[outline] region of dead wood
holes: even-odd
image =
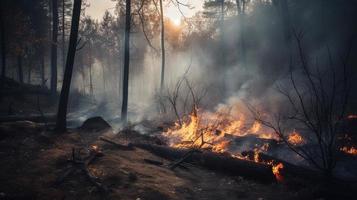
[[[126,146],[118,143],[114,141],[104,137],[99,137],[99,139],[103,141],[113,145],[121,150],[134,150],[134,147],[130,144]]]
[[[302,178],[312,180],[321,180],[324,178],[322,174],[318,171],[310,169],[295,165],[285,161],[263,153],[259,153],[259,161],[268,163],[266,162],[274,161],[274,163],[281,163],[285,166],[284,167],[280,172],[284,177],[290,176]],[[241,155],[245,156],[251,160],[254,160],[254,156],[255,152],[253,151],[246,151],[241,153],[243,154]]]
[[[187,152],[187,153],[183,155],[183,157],[174,162],[169,165],[169,168],[173,170],[174,169],[184,162],[189,158],[195,153],[199,153],[200,151],[196,149],[193,149]]]
[[[51,122],[55,121],[56,115],[54,114],[42,114],[40,115],[36,114],[34,115],[13,115],[0,117],[0,123],[7,122],[25,121],[39,122],[43,122],[45,118],[46,123],[47,122]]]
[[[146,163],[158,166],[162,166],[163,164],[164,163],[159,161],[148,159],[144,159],[144,163],[145,161]]]
[[[184,161],[188,163],[195,164],[199,165],[208,169],[215,170],[233,175],[236,175],[263,182],[275,182],[275,178],[272,172],[271,166],[265,165],[266,164],[255,163],[251,161],[243,160],[235,158],[225,155],[217,153],[203,151],[201,154],[193,153],[185,158]],[[168,147],[156,145],[146,144],[141,143],[137,143],[132,145],[138,148],[144,149],[158,156],[168,159],[172,160],[184,158],[191,150],[183,149],[175,149]]]
[[[63,183],[65,179],[75,172],[77,170],[79,170],[83,172],[87,178],[100,192],[104,192],[105,194],[108,190],[107,187],[102,184],[98,181],[99,178],[92,175],[88,169],[88,166],[98,157],[104,156],[103,155],[103,153],[99,151],[94,150],[90,150],[90,154],[86,158],[82,158],[80,154],[80,150],[78,150],[76,154],[76,148],[72,148],[72,157],[69,161],[71,165],[71,167],[67,168],[63,174],[57,178],[57,179],[53,185],[57,186]]]

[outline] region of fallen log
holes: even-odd
[[[280,172],[283,177],[291,176],[298,177],[311,180],[321,180],[325,177],[319,172],[315,170],[309,169],[299,166],[293,164],[280,159],[278,159],[269,155],[262,153],[258,153],[259,158],[259,162],[263,162],[267,163],[273,161],[275,162],[273,163],[281,163],[285,166],[284,167]],[[253,160],[254,160],[255,152],[253,151],[244,151],[246,152],[242,152],[242,155],[247,157],[248,159]]]
[[[189,151],[185,154],[178,160],[171,164],[170,164],[169,168],[173,170],[174,169],[182,163],[184,162],[195,153],[199,153],[200,151],[196,149],[193,149]]]
[[[100,138],[99,136],[99,139],[110,144],[111,144],[119,149],[124,150],[133,150],[134,148],[131,144],[127,145],[128,146],[120,144],[116,142],[101,136]]]
[[[56,119],[56,114],[46,114],[42,115],[38,114],[33,114],[31,115],[14,115],[4,116],[0,116],[0,123],[8,122],[25,121],[39,122],[43,122],[44,120],[48,122],[55,121]]]
[[[230,156],[217,153],[209,152],[205,151],[201,153],[194,153],[185,159],[185,162],[199,165],[208,169],[214,170],[251,179],[263,182],[275,182],[276,180],[274,175],[273,175],[271,166],[250,161],[231,157]],[[146,150],[158,156],[171,160],[179,159],[184,157],[186,155],[192,150],[186,149],[176,149],[168,147],[149,144],[137,143],[132,146]]]

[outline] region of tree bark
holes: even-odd
[[[93,86],[92,71],[92,62],[93,58],[92,45],[90,41],[89,46],[89,57],[90,55],[89,61],[90,59],[89,66],[89,73],[90,89],[90,93],[91,99],[92,97],[94,101],[94,90]]]
[[[216,153],[203,151],[202,153],[194,153],[189,157],[185,159],[185,162],[199,165],[206,168],[223,172],[232,175],[236,175],[255,180],[263,182],[271,183],[276,181],[276,180],[272,172],[271,166],[246,160],[239,159],[231,157],[227,155]],[[146,150],[156,155],[164,158],[173,160],[177,159],[181,159],[183,156],[187,155],[190,150],[186,149],[174,149],[169,147],[149,144],[139,143],[133,143],[132,146]]]
[[[75,56],[77,45],[78,34],[81,6],[82,0],[74,0],[72,19],[69,46],[67,57],[66,65],[62,87],[60,97],[58,109],[56,125],[56,130],[60,132],[62,132],[66,130],[66,120],[68,101],[69,94],[71,82],[73,68]]]
[[[63,74],[65,70],[65,0],[62,0],[62,62]]]
[[[281,21],[282,19],[283,31],[284,36],[287,52],[290,54],[287,56],[291,57],[292,55],[292,30],[290,17],[290,13],[288,5],[287,0],[275,0],[275,5],[277,5],[277,9],[280,16]]]
[[[43,51],[41,54],[41,73],[40,71],[41,75],[41,81],[42,87],[45,87],[46,83],[45,76],[45,60],[44,56],[45,58]]]
[[[52,34],[51,53],[51,91],[52,95],[56,95],[57,91],[57,48],[58,24],[58,4],[57,0],[52,0]]]
[[[125,32],[124,41],[125,39],[124,56],[124,65],[123,84],[123,98],[122,102],[121,119],[123,123],[126,123],[127,121],[128,98],[128,92],[129,74],[130,54],[130,36],[131,16],[131,0],[126,0],[126,17]]]
[[[20,55],[17,56],[18,66],[18,75],[19,81],[20,83],[24,83],[23,78],[23,73],[22,60],[22,56]]]
[[[3,74],[1,74],[3,81],[6,76],[6,48],[5,33],[5,29],[3,15],[2,8],[0,8],[0,23],[1,39],[0,37],[1,43],[1,55],[2,61],[1,59],[2,67],[2,73]]]
[[[236,0],[237,10],[238,13],[240,17],[239,30],[240,28],[240,41],[241,57],[241,61],[243,68],[246,68],[246,53],[245,36],[245,22],[246,4],[246,0]]]
[[[161,22],[161,51],[162,55],[161,72],[161,76],[160,91],[162,92],[164,88],[165,74],[165,34],[164,19],[163,14],[164,16],[163,9],[162,0],[160,0],[160,4]]]

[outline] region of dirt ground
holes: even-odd
[[[197,166],[189,165],[171,170],[166,167],[171,161],[156,156],[147,151],[136,148],[132,150],[122,150],[111,144],[99,140],[98,136],[103,136],[124,144],[136,140],[145,140],[149,142],[154,142],[136,134],[134,138],[127,134],[114,134],[110,128],[105,130],[73,129],[63,134],[57,134],[49,130],[43,125],[27,121],[20,122],[4,123],[0,124],[0,199],[117,199],[149,200],[172,199],[176,200],[187,199],[210,200],[233,199],[318,199],[317,190],[311,186],[306,187],[304,183],[291,185],[282,183],[265,184],[246,179],[242,177],[234,177],[201,168]],[[94,144],[103,155],[92,161],[88,167],[90,174],[98,178],[97,182],[108,190],[103,191],[92,183],[83,172],[72,165],[69,161],[72,156],[73,149],[82,151],[79,155],[84,157],[89,154],[89,149],[93,149]],[[76,169],[58,184],[59,177],[63,177],[67,170]],[[162,165],[148,163],[147,160],[156,161]]]

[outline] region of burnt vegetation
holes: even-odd
[[[337,0],[316,1],[304,0],[101,0],[100,6],[96,0],[0,0],[0,57],[1,61],[0,96],[0,199],[355,199],[357,194],[357,99],[356,91],[357,38],[357,2]]]

